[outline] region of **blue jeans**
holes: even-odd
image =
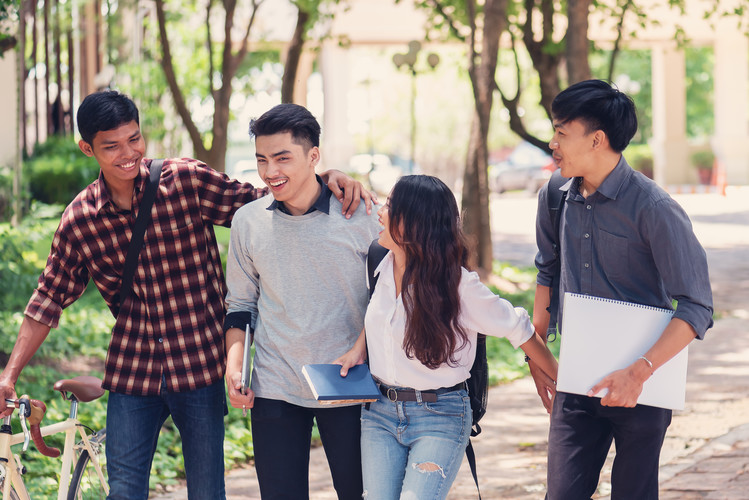
[[[325,407],[307,408],[279,400],[256,397],[251,414],[255,466],[262,500],[303,500],[309,498],[309,468],[310,446],[313,417],[316,422],[331,472],[334,487],[339,500],[360,500],[362,494],[360,441],[360,405],[339,407]]]
[[[611,478],[612,487],[611,500],[657,500],[659,491],[658,482],[659,457],[666,431],[671,421],[671,410],[641,405],[631,408],[601,406],[600,399],[573,394],[558,392],[555,397],[550,424],[547,475],[547,500],[590,499],[597,489],[600,473],[613,440],[616,448]]]
[[[150,471],[161,427],[170,414],[181,436],[189,499],[201,500],[210,499],[225,500],[223,448],[224,432],[224,416],[227,411],[223,381],[210,386],[192,391],[177,393],[167,392],[163,381],[159,396],[134,396],[110,392],[107,410],[107,440],[105,446],[110,489],[109,500],[138,500],[148,498]]]
[[[362,452],[362,472],[365,500],[390,500],[399,499],[428,500],[445,499],[459,470],[470,434],[471,422],[471,411],[469,397],[464,389],[439,395],[436,403],[392,402],[383,396],[361,412],[362,430],[361,446]]]

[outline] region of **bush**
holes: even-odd
[[[630,145],[624,153],[625,158],[632,168],[642,173],[652,179],[653,177],[653,155],[650,146],[646,144],[637,144],[635,145]]]
[[[99,169],[96,159],[87,157],[82,153],[71,136],[52,136],[45,143],[37,145],[34,154],[26,163],[25,168],[32,198],[45,203],[67,205],[77,194],[97,177]]]

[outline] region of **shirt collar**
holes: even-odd
[[[96,205],[96,211],[98,215],[107,205],[111,205],[115,211],[116,210],[112,201],[105,182],[102,171],[100,170],[99,175],[93,186],[93,192]],[[134,190],[137,200],[137,193],[141,192],[150,174],[148,166],[150,165],[150,161],[148,163],[142,159],[138,175],[134,180]]]
[[[321,186],[321,192],[317,199],[304,215],[308,214],[317,210],[329,215],[330,203],[330,196],[332,193],[326,184],[324,183],[319,175],[315,175],[317,183]],[[267,210],[271,211],[278,209],[286,214],[291,215],[290,211],[285,206],[283,202],[273,199],[269,206],[268,205]]]
[[[633,171],[626,161],[622,154],[619,161],[616,166],[603,181],[596,191],[598,193],[610,199],[615,200],[622,189],[625,183],[630,177]],[[581,198],[580,190],[581,178],[577,177],[572,179],[561,188],[563,190],[569,190],[570,197],[574,199],[579,196]]]

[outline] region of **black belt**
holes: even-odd
[[[378,382],[377,384],[382,395],[383,395],[393,402],[399,401],[406,402],[413,402],[418,401],[417,397],[417,393],[419,393],[423,402],[436,402],[439,395],[463,389],[466,387],[465,382],[461,382],[451,387],[445,387],[432,390],[426,390],[420,391],[413,389],[392,387]]]

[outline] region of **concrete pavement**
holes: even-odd
[[[674,195],[692,217],[696,233],[707,250],[718,320],[704,341],[693,343],[690,351],[686,410],[675,412],[661,456],[661,499],[713,499],[736,500],[749,498],[749,342],[747,323],[749,311],[749,189],[729,189],[727,197],[711,194]],[[483,434],[474,439],[482,496],[486,499],[542,499],[545,491],[548,420],[530,378],[490,389],[488,413],[482,421]],[[524,198],[496,198],[492,204],[496,257],[522,265],[531,265],[534,251],[532,223],[535,217],[535,200]],[[322,448],[314,448],[311,454],[310,479],[310,498],[319,500],[336,498]],[[231,472],[226,477],[228,499],[260,499],[253,467],[248,466]],[[476,498],[475,487],[465,460],[449,497],[454,500]],[[609,498],[612,452],[604,467],[596,499]],[[185,489],[157,497],[161,500],[186,498]]]

